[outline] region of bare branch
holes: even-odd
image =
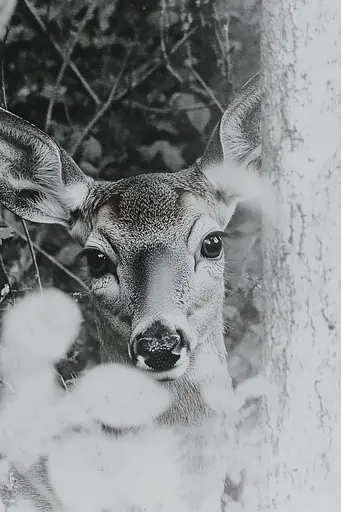
[[[7,111],[7,103],[5,86],[4,75],[4,67],[5,51],[6,43],[9,31],[8,27],[5,32],[4,36],[1,42],[0,61],[0,74],[1,94],[2,104]]]
[[[83,141],[91,131],[95,125],[101,118],[110,107],[114,99],[117,88],[121,80],[127,64],[131,52],[131,48],[127,53],[118,75],[115,79],[112,87],[108,97],[106,101],[97,112],[85,128],[78,140],[73,147],[70,152],[69,152],[71,156],[74,156],[79,148]]]
[[[71,41],[68,49],[65,56],[55,84],[54,91],[51,97],[48,107],[46,118],[45,127],[45,131],[48,132],[51,121],[54,104],[66,69],[70,62],[72,54],[80,38],[87,23],[91,18],[94,11],[100,2],[102,0],[98,0],[90,3],[90,4],[82,20],[74,37]]]
[[[109,108],[115,103],[122,100],[126,96],[128,92],[140,85],[163,64],[163,59],[157,56],[152,66],[144,66],[139,69],[144,68],[143,72],[140,74],[139,78],[135,79],[130,85],[130,88],[125,88],[120,92],[116,94],[118,86],[121,81],[131,50],[129,50],[121,69],[119,76],[115,82],[107,100],[104,104],[98,111],[86,127],[79,139],[70,152],[70,156],[74,156],[85,138],[91,131],[94,126]],[[187,32],[183,38],[175,44],[169,53],[169,55],[173,55],[188,39],[192,35],[196,32],[197,27],[195,27]],[[135,72],[135,76],[139,74]]]
[[[168,55],[172,55],[178,51],[188,40],[198,29],[197,25],[196,27],[191,28],[173,47],[170,51]]]
[[[189,66],[191,72],[196,79],[201,85],[208,95],[219,109],[222,114],[224,110],[224,109],[213,91],[206,83],[199,73],[195,70],[193,66]]]
[[[153,61],[153,62],[143,65],[134,72],[132,76],[135,76],[131,82],[129,88],[125,88],[116,94],[115,98],[113,99],[112,104],[116,103],[120,101],[125,98],[130,91],[136,88],[146,81],[160,66],[164,64],[163,58],[159,56],[156,56]],[[172,55],[176,53],[187,41],[198,29],[198,27],[194,27],[186,33],[173,47],[170,51],[168,55]]]
[[[28,244],[35,271],[35,275],[38,285],[41,294],[43,294],[43,290],[40,275],[39,269],[36,258],[33,246],[33,243],[28,230],[27,225],[24,219],[20,219],[24,230],[26,239]]]
[[[141,66],[138,71],[135,72],[136,79],[131,83],[129,88],[127,87],[122,88],[122,90],[116,94],[111,103],[112,104],[116,103],[126,97],[128,93],[146,81],[164,62],[164,61],[161,57],[157,56],[152,64],[147,66],[145,65]],[[31,15],[42,31],[48,38],[58,55],[64,59],[63,51],[60,47],[51,37],[47,29],[45,24],[30,1],[31,0],[21,0],[29,11]],[[97,106],[100,106],[102,102],[90,86],[71,59],[68,64],[68,65],[84,89]],[[193,27],[173,46],[168,55],[174,55],[198,29],[198,27]]]
[[[166,46],[165,37],[165,21],[167,13],[165,0],[161,0],[161,11],[160,32],[161,50],[163,58],[166,64],[167,69],[171,75],[173,75],[175,79],[180,83],[184,82],[183,81],[182,77],[176,72],[171,63],[169,57]]]
[[[60,46],[54,41],[46,27],[46,26],[33,5],[31,4],[30,0],[21,0],[28,10],[36,23],[45,35],[49,40],[52,46],[60,57],[64,60],[63,52]],[[97,95],[92,89],[85,78],[80,72],[76,66],[70,58],[68,65],[76,77],[83,88],[96,105],[100,105],[101,101]]]
[[[44,250],[38,245],[33,242],[32,241],[32,245],[36,251],[40,252],[42,254],[48,259],[57,267],[70,277],[72,279],[79,284],[82,288],[88,292],[89,292],[89,288],[86,285],[80,278],[70,271],[59,262],[51,255]],[[7,222],[7,223],[12,230],[22,239],[27,241],[25,236],[15,227]]]
[[[217,27],[215,31],[215,35],[221,54],[221,60],[223,68],[222,70],[223,76],[229,76],[230,71],[231,67],[230,58],[230,45],[229,40],[228,29],[229,17],[228,10],[226,10],[226,15],[224,15],[225,23],[222,22],[221,16],[218,12],[215,2],[212,2],[212,6],[214,17]]]
[[[126,100],[122,100],[124,105],[139,109],[139,110],[156,114],[162,115],[169,114],[174,112],[174,108],[166,108],[158,107],[151,105],[146,105],[140,102],[133,100],[130,101]],[[199,103],[191,105],[179,107],[175,110],[186,112],[201,110],[212,107],[216,103],[212,102],[205,104],[203,103]]]

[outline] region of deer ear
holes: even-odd
[[[244,85],[233,98],[215,129],[210,139],[203,156],[200,161],[203,172],[207,173],[212,165],[217,165],[226,162],[232,163],[236,166],[241,165],[246,166],[253,165],[258,168],[260,167],[261,143],[260,125],[261,115],[261,96],[260,76],[258,73]]]
[[[42,223],[57,223],[70,227],[70,220],[74,212],[81,212],[94,181],[86,176],[68,154],[55,143],[48,135],[29,123],[9,112],[0,108],[0,203],[14,213],[30,221]]]
[[[261,97],[260,76],[256,75],[236,94],[227,108],[213,133],[202,158],[198,162],[199,168],[208,180],[210,187],[215,193],[215,197],[220,199],[228,207],[224,216],[227,221],[231,218],[237,203],[257,196],[262,186],[261,181],[258,175],[261,164],[261,143],[260,139]]]

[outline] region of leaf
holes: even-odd
[[[99,161],[102,155],[102,147],[98,140],[95,137],[91,136],[90,138],[86,140],[83,144],[82,157],[83,155],[84,160],[88,160],[89,162],[94,163]]]
[[[104,0],[106,1],[102,2],[101,7],[99,10],[99,20],[100,32],[104,32],[110,28],[110,18],[114,13],[116,9],[116,6],[117,2],[110,0]],[[112,39],[112,34],[111,37]]]
[[[153,12],[147,17],[147,22],[155,31],[159,31],[162,21],[167,29],[180,21],[179,13],[173,10],[167,9],[164,15],[161,9],[158,9]]]
[[[154,119],[150,119],[149,121],[150,125],[154,126],[158,131],[162,131],[173,135],[178,135],[178,131],[175,127],[170,120],[160,119],[161,118],[158,118]]]
[[[203,133],[207,125],[211,118],[211,113],[208,107],[203,104],[202,105],[196,99],[195,95],[187,93],[177,93],[173,95],[171,100],[171,104],[180,111],[184,111],[187,117],[193,126],[199,133]]]
[[[203,109],[197,110],[189,111],[188,110],[187,115],[193,126],[197,129],[199,133],[203,133],[207,125],[210,120],[211,116],[210,110],[206,107],[201,108]]]
[[[9,239],[13,236],[13,233],[10,227],[0,226],[0,247],[1,247],[4,240]]]
[[[181,154],[183,147],[175,146],[171,145],[168,141],[162,140],[156,142],[149,146],[140,146],[139,151],[142,157],[149,161],[159,154],[161,154],[165,163],[170,170],[176,171],[181,170],[185,165],[185,161]]]
[[[93,177],[97,177],[100,171],[100,167],[96,167],[91,163],[85,160],[82,160],[79,164],[79,166],[86,175]]]
[[[64,142],[66,142],[66,150],[68,151],[72,150],[72,149],[78,141],[81,136],[82,138],[83,132],[83,130],[81,126],[79,126],[73,125],[72,130],[69,135],[68,139]]]
[[[57,91],[55,84],[45,84],[41,90],[40,92],[40,96],[49,99],[53,97],[55,101],[62,100],[66,99],[65,98],[66,93],[67,89],[66,86],[61,85]]]

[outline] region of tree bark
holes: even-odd
[[[263,0],[262,25],[262,60],[264,75],[265,99],[263,111],[263,168],[270,174],[278,195],[279,218],[276,227],[264,223],[263,241],[266,339],[264,344],[265,372],[275,390],[267,399],[264,412],[265,443],[262,457],[264,478],[259,486],[260,510],[274,512],[339,511],[341,502],[341,318],[340,310],[341,260],[341,34],[341,3],[323,0]]]

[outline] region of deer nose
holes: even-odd
[[[142,361],[151,370],[159,372],[171,370],[181,357],[181,351],[185,346],[185,340],[180,330],[173,330],[164,326],[159,322],[154,322],[149,328],[135,337],[131,344],[132,350],[132,355],[135,361]]]

